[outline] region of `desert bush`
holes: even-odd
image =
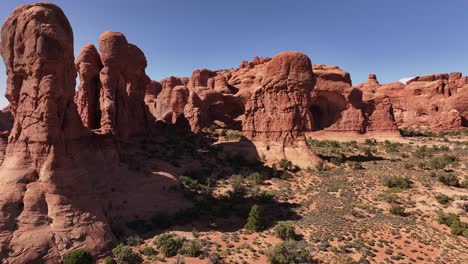
[[[274,228],[274,232],[275,236],[282,239],[283,240],[294,240],[296,237],[294,226],[289,222],[288,222],[281,221],[277,223]]]
[[[281,159],[278,164],[281,169],[285,170],[289,170],[293,168],[293,166],[292,162],[286,159]]]
[[[386,177],[383,182],[386,187],[391,188],[395,188],[406,189],[410,188],[412,183],[409,179],[410,178],[399,176],[393,176],[389,177]]]
[[[138,264],[142,262],[141,258],[138,254],[134,253],[130,247],[123,244],[119,244],[118,246],[111,250],[117,263],[120,264]]]
[[[245,189],[243,185],[242,186],[243,179],[241,175],[232,175],[230,179],[233,192],[236,195],[242,195],[245,193]]]
[[[442,194],[435,196],[436,201],[441,204],[445,205],[449,203],[451,200],[451,198],[449,196]]]
[[[464,222],[461,221],[458,215],[451,213],[448,214],[440,213],[437,218],[438,222],[445,225],[449,226],[452,234],[455,235],[468,237],[468,223]]]
[[[222,131],[220,133],[221,136],[226,137],[227,135],[227,129],[222,129]]]
[[[459,179],[456,175],[449,173],[440,173],[442,174],[437,174],[437,180],[445,185],[450,186],[457,187],[460,185],[459,180]]]
[[[391,206],[389,210],[391,214],[395,215],[402,216],[405,214],[405,207],[398,205],[394,205],[392,206]]]
[[[262,209],[256,205],[253,205],[249,213],[246,224],[245,225],[245,229],[250,230],[258,231],[262,231],[265,228]]]
[[[224,262],[220,255],[216,253],[211,253],[211,255],[210,253],[208,257],[209,261],[209,264],[220,264],[224,263]]]
[[[106,256],[108,257],[104,258],[104,264],[117,264],[115,260],[110,256]]]
[[[264,179],[261,173],[257,172],[255,172],[251,174],[247,177],[248,179],[249,180],[256,184],[260,184],[263,183]]]
[[[433,151],[429,149],[428,149],[426,145],[422,145],[424,146],[418,148],[414,153],[414,156],[418,158],[423,158],[432,157],[433,155]]]
[[[242,138],[242,134],[240,132],[234,131],[232,132],[227,134],[228,141],[229,140],[238,140]]]
[[[202,252],[201,247],[195,240],[193,240],[185,244],[181,250],[181,254],[182,254],[189,257],[196,257],[200,256]]]
[[[450,155],[443,155],[439,157],[432,158],[430,162],[430,167],[433,169],[443,169],[448,165],[456,161],[458,159],[454,156]]]
[[[300,264],[313,263],[310,252],[306,247],[305,243],[289,240],[275,245],[270,253],[269,252],[268,259],[269,263],[274,264]]]
[[[153,242],[154,245],[167,257],[171,257],[176,255],[178,251],[182,248],[183,244],[183,239],[179,236],[175,234],[171,233],[166,233],[154,237]]]
[[[398,196],[394,194],[386,192],[385,192],[380,195],[380,198],[388,203],[396,203],[398,199]]]
[[[64,257],[63,263],[66,264],[92,264],[93,260],[92,256],[89,251],[88,251],[84,249],[76,249],[71,251],[67,254]]]
[[[145,248],[141,250],[141,253],[146,256],[150,256],[158,254],[156,253],[158,252],[151,247],[145,247]]]
[[[214,132],[218,127],[217,125],[213,124],[212,125],[208,127],[208,129],[210,132]]]

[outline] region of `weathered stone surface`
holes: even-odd
[[[100,93],[101,129],[103,133],[108,133],[115,134],[124,139],[140,135],[147,133],[148,123],[150,119],[148,111],[144,103],[145,92],[150,80],[145,71],[147,64],[146,58],[141,50],[133,44],[128,43],[124,35],[118,32],[113,32],[109,31],[102,34],[99,39],[99,49],[103,66],[100,72],[101,91]]]
[[[312,116],[309,110],[311,103],[310,94],[315,85],[315,81],[310,60],[306,55],[296,52],[286,52],[275,56],[266,66],[262,86],[258,88],[254,91],[250,100],[246,102],[246,106],[245,119],[243,125],[244,134],[249,138],[253,140],[263,140],[282,141],[286,144],[291,144],[304,130],[310,130],[312,123]]]
[[[1,110],[0,111],[0,133],[9,133],[12,127],[14,122],[12,113],[9,106],[8,106]]]
[[[466,104],[468,97],[467,92],[466,77],[462,77],[460,73],[453,73],[451,74],[433,74],[416,77],[404,84],[398,82],[379,86],[377,94],[388,96],[391,102],[396,122],[400,128],[406,128],[414,130],[435,131],[440,131],[456,129],[466,126],[466,120],[468,116]]]
[[[91,129],[95,129],[100,127],[100,104],[99,106],[100,83],[99,74],[103,66],[97,49],[91,44],[87,44],[82,49],[76,61],[76,65],[80,78],[80,85],[75,97],[75,102],[77,106],[77,109],[84,126]]]
[[[91,204],[84,208],[79,205],[88,203],[86,194],[87,182],[73,158],[78,150],[73,142],[79,142],[79,138],[90,135],[82,125],[73,102],[76,73],[73,54],[73,33],[68,21],[60,8],[52,4],[40,3],[31,5],[23,5],[15,9],[2,27],[1,40],[1,51],[8,73],[7,95],[14,117],[14,123],[10,136],[5,158],[0,168],[0,230],[1,263],[58,263],[62,254],[76,246],[85,246],[95,254],[107,246],[112,240],[109,226],[104,223],[102,214],[93,214],[95,207]],[[71,200],[74,195],[77,200]]]

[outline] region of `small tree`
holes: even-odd
[[[89,251],[88,251],[84,249],[75,249],[77,250],[73,250],[66,255],[65,255],[63,264],[92,264],[93,262],[92,256]]]
[[[264,224],[263,213],[261,209],[261,208],[254,204],[251,208],[245,227],[248,230],[261,231],[265,228]]]
[[[278,222],[274,228],[274,229],[275,236],[284,240],[293,240],[296,238],[296,234],[293,226],[292,223],[288,222]]]
[[[290,240],[275,245],[273,249],[270,253],[268,257],[269,263],[274,264],[299,264],[314,263],[310,255],[310,251],[305,247],[304,243],[297,242]]]

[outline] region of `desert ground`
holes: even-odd
[[[275,225],[281,221],[289,221],[296,233],[294,240],[310,251],[316,263],[466,263],[468,256],[467,232],[442,223],[441,218],[450,214],[456,215],[461,223],[467,223],[468,197],[468,134],[466,130],[452,133],[426,134],[408,137],[370,137],[352,136],[314,135],[308,138],[308,145],[325,161],[313,168],[299,168],[286,161],[282,161],[277,164],[266,164],[261,159],[254,165],[238,157],[228,157],[218,150],[225,144],[239,140],[234,132],[214,128],[205,132],[206,142],[211,142],[211,146],[193,146],[190,153],[178,153],[166,158],[173,164],[157,164],[166,171],[178,171],[188,157],[205,163],[202,170],[186,173],[191,181],[179,179],[181,183],[168,187],[183,190],[194,206],[173,215],[160,215],[149,221],[139,221],[128,223],[127,228],[121,231],[123,240],[148,263],[246,263],[267,263],[273,246],[283,241],[275,233]],[[169,257],[165,256],[154,243],[154,237],[168,232],[182,238],[184,245],[196,244],[198,249],[192,257],[179,254]],[[259,231],[244,229],[250,209],[254,204],[262,208],[265,227]],[[262,180],[254,180],[251,174],[260,173]],[[217,171],[216,176],[208,176],[210,171]],[[153,229],[153,226],[166,227]],[[154,148],[159,149],[156,142]]]

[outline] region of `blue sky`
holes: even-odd
[[[62,8],[73,26],[75,38],[75,55],[86,42],[96,44],[100,34],[108,29],[125,33],[129,42],[136,44],[145,52],[148,62],[147,74],[153,79],[158,80],[171,75],[188,76],[197,68],[215,69],[237,67],[242,60],[249,60],[254,56],[272,56],[282,51],[291,50],[301,51],[309,56],[313,63],[334,64],[350,72],[354,85],[365,80],[370,72],[376,73],[381,83],[395,81],[405,77],[428,73],[461,71],[466,75],[468,71],[468,0],[441,1],[437,0],[412,1],[406,0],[377,1],[373,0],[340,1],[336,0],[239,0],[233,1],[195,0],[134,0],[130,1],[116,0],[49,0]],[[33,1],[3,0],[0,4],[0,24],[4,22],[11,11],[18,5]],[[4,64],[0,64],[0,93],[4,95],[5,87]],[[0,95],[0,107],[7,104],[5,98]]]

